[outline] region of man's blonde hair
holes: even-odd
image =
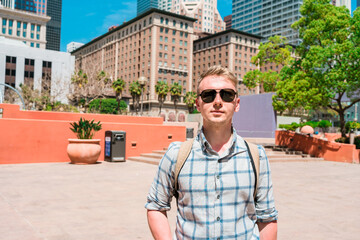
[[[199,79],[198,78],[198,82],[197,91],[199,95],[199,87],[201,82],[205,77],[210,76],[223,76],[230,80],[234,85],[236,90],[237,88],[237,83],[238,81],[236,77],[233,73],[229,71],[229,69],[224,67],[220,65],[217,65],[210,67],[206,72],[202,73]]]

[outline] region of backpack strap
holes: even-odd
[[[259,153],[257,145],[249,142],[249,143],[244,140],[246,146],[248,150],[249,156],[250,157],[252,166],[254,170],[255,178],[255,182],[254,199],[255,201],[257,190],[259,178],[260,164],[259,156]]]
[[[195,139],[191,139],[186,141],[181,144],[177,158],[175,169],[175,183],[174,194],[177,199],[178,195],[177,197],[178,184],[178,176],[181,170],[191,151],[194,140]]]

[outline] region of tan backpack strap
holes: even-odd
[[[255,182],[254,199],[255,199],[257,191],[259,179],[260,166],[259,151],[257,145],[252,143],[249,143],[245,141],[246,145],[248,145],[248,149],[250,150],[250,153],[249,153],[251,160],[252,161],[254,170],[256,175],[255,176]]]
[[[193,145],[194,139],[190,139],[182,143],[180,147],[175,168],[175,192],[177,192],[178,188],[178,176],[185,162],[189,155]]]

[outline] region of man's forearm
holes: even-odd
[[[153,236],[155,240],[171,240],[171,232],[167,216],[166,211],[165,211],[148,210],[147,213],[148,223]]]
[[[260,240],[276,240],[277,238],[277,221],[274,221],[265,223],[257,222],[259,228],[260,234]]]

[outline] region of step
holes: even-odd
[[[164,155],[166,152],[166,150],[154,150],[153,153],[162,154]]]
[[[160,159],[162,158],[164,154],[154,153],[146,153],[139,155],[142,157],[151,158]]]
[[[149,164],[158,165],[159,165],[159,159],[152,158],[142,157],[130,157],[126,159],[129,161],[133,161],[145,163]]]
[[[324,159],[322,158],[307,157],[304,157],[300,158],[273,158],[269,159],[269,161],[270,163],[275,162],[305,162],[316,161],[314,162],[319,161],[324,161]]]

